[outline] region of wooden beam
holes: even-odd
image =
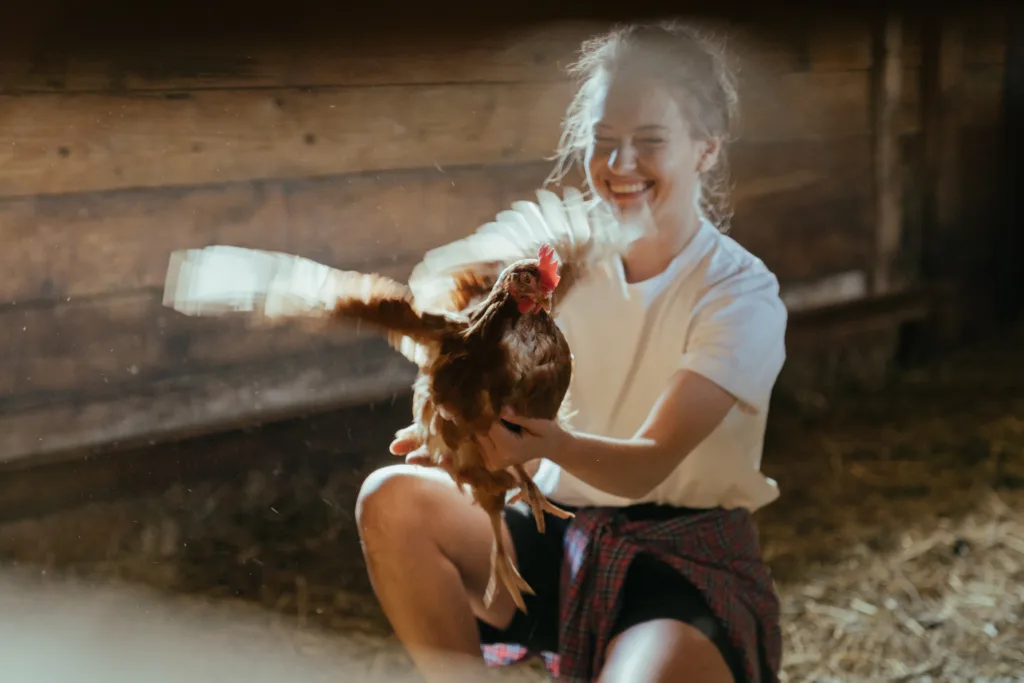
[[[936,282],[952,283],[954,289],[962,275],[964,261],[961,243],[961,184],[960,142],[964,62],[964,39],[962,25],[957,15],[936,14],[925,18],[922,29],[921,48],[921,74],[922,130],[924,152],[923,183],[923,237],[922,276]],[[954,301],[937,315],[933,332],[935,344],[942,345],[954,341],[963,331],[959,307]]]
[[[856,300],[791,312],[787,329],[786,347],[796,354],[825,349],[866,333],[895,330],[905,323],[924,320],[936,309],[937,293],[929,290],[916,288],[899,292],[880,295],[870,295]]]
[[[0,196],[73,193],[121,188],[191,186],[220,182],[312,177],[336,174],[456,165],[514,163],[540,160],[550,155],[558,140],[560,122],[571,93],[571,85],[563,83],[360,87],[311,91],[281,89],[196,91],[170,97],[150,93],[0,96],[0,149],[4,149],[0,173]]]
[[[115,392],[101,399],[82,403],[66,400],[24,411],[0,413],[0,462],[12,462],[29,457],[42,463],[97,448],[126,447],[207,433],[344,406],[376,401],[409,391],[415,372],[414,366],[379,339],[373,338],[317,353],[306,352],[244,364],[230,370],[170,377],[137,388],[134,392]]]
[[[900,121],[903,66],[901,57],[902,51],[903,24],[899,15],[891,14],[884,17],[873,33],[874,55],[872,71],[875,121],[875,248],[873,282],[873,291],[878,295],[900,285],[899,260],[902,238],[902,215],[904,171],[900,151]]]
[[[146,187],[191,186],[236,181],[309,178],[350,173],[477,164],[508,164],[536,161],[549,157],[557,144],[562,117],[573,93],[570,82],[459,84],[327,88],[312,90],[278,88],[210,90],[168,93],[142,92],[0,95],[0,149],[4,150],[0,170],[0,196],[45,195]],[[741,139],[752,143],[871,133],[869,75],[864,71],[795,73],[753,78],[742,84]]]
[[[1024,185],[1024,11],[1019,6],[1010,12],[1004,36],[1006,47],[1006,68],[1004,78],[1005,94],[1003,112],[1005,127],[1004,149],[1002,163],[1006,176],[1002,187],[1005,204],[1005,211],[997,244],[998,255],[995,280],[996,302],[999,318],[1006,323],[1024,320],[1024,271],[1019,264],[1024,252],[1024,192],[1020,192]]]

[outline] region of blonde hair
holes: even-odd
[[[738,117],[738,96],[734,77],[726,62],[724,50],[698,33],[696,29],[673,21],[656,23],[621,26],[583,42],[579,57],[567,70],[577,80],[577,91],[567,110],[555,159],[557,164],[548,179],[549,183],[561,181],[576,162],[581,164],[593,134],[589,111],[594,98],[613,75],[623,74],[657,79],[676,91],[692,136],[696,139],[721,138],[722,144],[716,164],[700,178],[698,209],[723,232],[727,230],[732,214],[729,198],[729,167],[724,143],[729,142]]]

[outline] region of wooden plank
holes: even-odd
[[[1024,269],[1020,268],[1019,255],[1024,253],[1024,232],[1020,226],[1024,225],[1024,194],[1018,190],[1024,186],[1024,13],[1018,9],[1008,17],[1008,32],[1011,38],[1008,42],[1006,65],[1005,122],[1002,144],[1002,167],[1005,173],[1003,187],[1003,220],[994,243],[998,255],[993,282],[995,293],[993,301],[1000,319],[1006,323],[1024,324]]]
[[[387,32],[346,25],[323,26],[297,36],[285,26],[279,35],[270,37],[250,32],[234,32],[215,35],[189,33],[184,41],[180,33],[133,31],[122,22],[117,23],[117,36],[104,40],[102,30],[91,31],[75,26],[73,36],[51,27],[43,39],[50,49],[18,53],[8,50],[0,72],[0,90],[12,93],[39,92],[105,92],[127,90],[184,90],[238,88],[365,86],[408,84],[531,82],[565,79],[564,70],[583,40],[606,24],[577,21],[525,26],[449,26],[432,32],[400,25]]]
[[[1013,10],[1001,4],[985,3],[966,13],[960,18],[964,39],[964,65],[969,66],[1001,66],[1006,64],[1007,49],[1010,38],[1008,13]]]
[[[810,68],[815,71],[841,71],[870,69],[872,65],[872,54],[871,31],[868,21],[862,18],[842,17],[844,18],[816,22],[808,29],[808,52]]]
[[[48,305],[10,307],[0,310],[0,328],[11,331],[0,339],[0,357],[7,359],[13,371],[0,374],[0,408],[12,410],[54,401],[65,393],[87,400],[99,394],[128,390],[164,378],[286,354],[344,346],[360,336],[375,336],[371,330],[360,331],[356,324],[335,324],[311,327],[286,322],[269,328],[251,328],[244,318],[191,318],[162,306],[162,289],[148,289]],[[419,256],[373,268],[377,272],[405,280]]]
[[[177,97],[146,95],[41,95],[0,97],[0,196],[80,192],[131,187],[174,186],[268,178],[288,178],[405,168],[532,161],[548,156],[558,140],[560,122],[570,95],[567,83],[346,88],[316,90],[204,91]]]
[[[961,114],[961,125],[969,127],[997,127],[1003,124],[1005,113],[1005,66],[1001,64],[983,66],[976,66],[965,68],[963,76],[963,104]]]
[[[215,426],[214,431],[195,438],[146,443],[137,448],[77,449],[0,462],[0,522],[37,517],[63,508],[164,491],[173,484],[188,485],[211,479],[229,478],[256,466],[288,471],[297,466],[305,471],[332,472],[343,458],[347,467],[359,468],[367,461],[386,464],[394,458],[385,450],[391,434],[409,422],[411,403],[407,395],[397,400],[359,405],[237,430],[223,430]]]
[[[414,366],[375,338],[318,354],[306,353],[248,365],[210,375],[198,374],[155,381],[132,392],[113,393],[100,400],[78,403],[69,401],[53,402],[28,411],[0,411],[0,461],[13,461],[27,457],[49,459],[64,453],[103,446],[129,446],[215,431],[315,410],[385,399],[395,394],[407,392],[414,375]]]
[[[732,151],[735,208],[731,236],[765,261],[782,282],[810,280],[833,273],[869,267],[871,250],[872,144],[870,135],[827,140],[808,140],[758,145],[736,146]],[[775,159],[789,156],[789,162],[783,166]]]
[[[902,239],[902,194],[904,175],[900,152],[900,110],[902,102],[901,92],[903,69],[901,58],[903,27],[899,15],[890,15],[881,22],[874,38],[874,56],[875,162],[875,247],[872,290],[875,294],[882,294],[903,283],[900,262]]]
[[[1007,8],[998,4],[984,3],[965,11],[947,13],[949,20],[957,23],[963,33],[963,41],[964,65],[969,67],[984,66],[999,66],[1005,64],[1009,37],[1007,26]],[[905,65],[909,67],[920,67],[924,21],[920,15],[907,16],[905,36]]]
[[[962,75],[961,94],[963,101],[959,116],[962,125],[975,127],[1000,126],[1003,119],[1004,83],[1005,67],[1001,65],[982,65],[963,69]],[[922,72],[919,67],[905,69],[903,80],[903,93],[901,130],[904,134],[920,132],[921,128],[921,119],[924,115],[922,109]]]
[[[549,156],[558,139],[560,123],[571,93],[568,83],[464,85],[321,89],[313,91],[285,90],[204,91],[173,97],[140,94],[120,95],[33,95],[0,97],[0,196],[81,192],[132,187],[176,186],[270,178],[279,179],[406,168],[533,161]],[[774,79],[749,81],[744,86],[742,137],[754,141],[865,133],[870,130],[867,113],[868,79],[863,72],[784,74]]]
[[[779,140],[794,140],[870,133],[869,107],[870,95],[868,72],[864,71],[837,71],[783,74],[775,78],[755,80],[750,74],[740,77],[740,122],[738,134],[740,139],[757,142]]]
[[[281,186],[241,183],[214,188],[133,190],[101,194],[83,194],[0,200],[0,234],[6,246],[0,256],[0,301],[10,303],[34,300],[71,300],[113,292],[162,285],[169,254],[174,249],[220,243],[284,251],[288,245],[286,200]]]
[[[395,17],[385,26],[350,22],[312,22],[296,13],[276,13],[272,29],[234,21],[229,30],[212,31],[207,15],[200,26],[191,25],[182,31],[180,16],[154,18],[136,11],[103,20],[104,12],[98,8],[88,13],[51,16],[14,31],[0,27],[0,90],[11,93],[143,90],[189,90],[213,88],[292,87],[543,81],[561,79],[583,40],[612,26],[608,20],[561,20],[542,22],[444,22],[429,29]],[[737,61],[764,74],[801,70],[803,36],[791,20],[743,23],[697,19],[694,23],[727,39],[729,50]]]
[[[840,345],[847,339],[869,333],[890,331],[907,322],[924,320],[936,310],[936,293],[923,289],[909,289],[882,295],[871,295],[855,301],[850,301],[832,305],[792,312],[787,327],[786,343],[788,349],[798,353],[814,350],[828,349],[831,345]]]
[[[957,257],[967,237],[962,231],[962,170],[959,145],[963,94],[963,29],[954,19],[936,17],[925,22],[922,34],[922,97],[924,158],[923,179],[924,188],[923,215],[924,240],[923,275],[935,281],[955,285],[963,279],[963,261]],[[945,307],[936,322],[935,338],[938,345],[954,342],[965,329],[956,306]]]
[[[0,234],[7,248],[0,250],[0,302],[75,299],[113,292],[162,286],[170,251],[216,243],[288,251],[342,267],[359,268],[411,254],[416,255],[455,237],[466,234],[507,205],[500,194],[512,189],[528,194],[543,181],[549,163],[527,166],[525,172],[515,167],[463,167],[348,175],[305,181],[227,184],[194,188],[155,188],[0,200]]]
[[[921,79],[921,71],[919,67],[908,67],[905,61],[901,81],[899,123],[899,129],[902,135],[911,135],[920,133],[922,117],[920,93]],[[905,49],[901,54],[906,54]]]

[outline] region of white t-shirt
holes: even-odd
[[[687,456],[661,484],[639,500],[619,497],[592,487],[547,460],[543,460],[534,478],[540,489],[554,501],[569,505],[621,506],[649,502],[699,508],[715,507],[756,509],[779,497],[777,485],[759,471],[770,395],[786,356],[784,338],[787,316],[776,279],[763,262],[705,220],[694,237],[663,273],[643,282],[627,284],[620,258],[611,259],[572,291],[561,305],[557,321],[574,351],[575,369],[571,387],[574,429],[615,439],[635,436],[676,370],[688,369],[714,381],[740,399],[719,426]]]

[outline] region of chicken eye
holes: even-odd
[[[522,273],[522,280],[523,284],[528,285],[532,284],[532,278],[531,274],[527,273]]]

